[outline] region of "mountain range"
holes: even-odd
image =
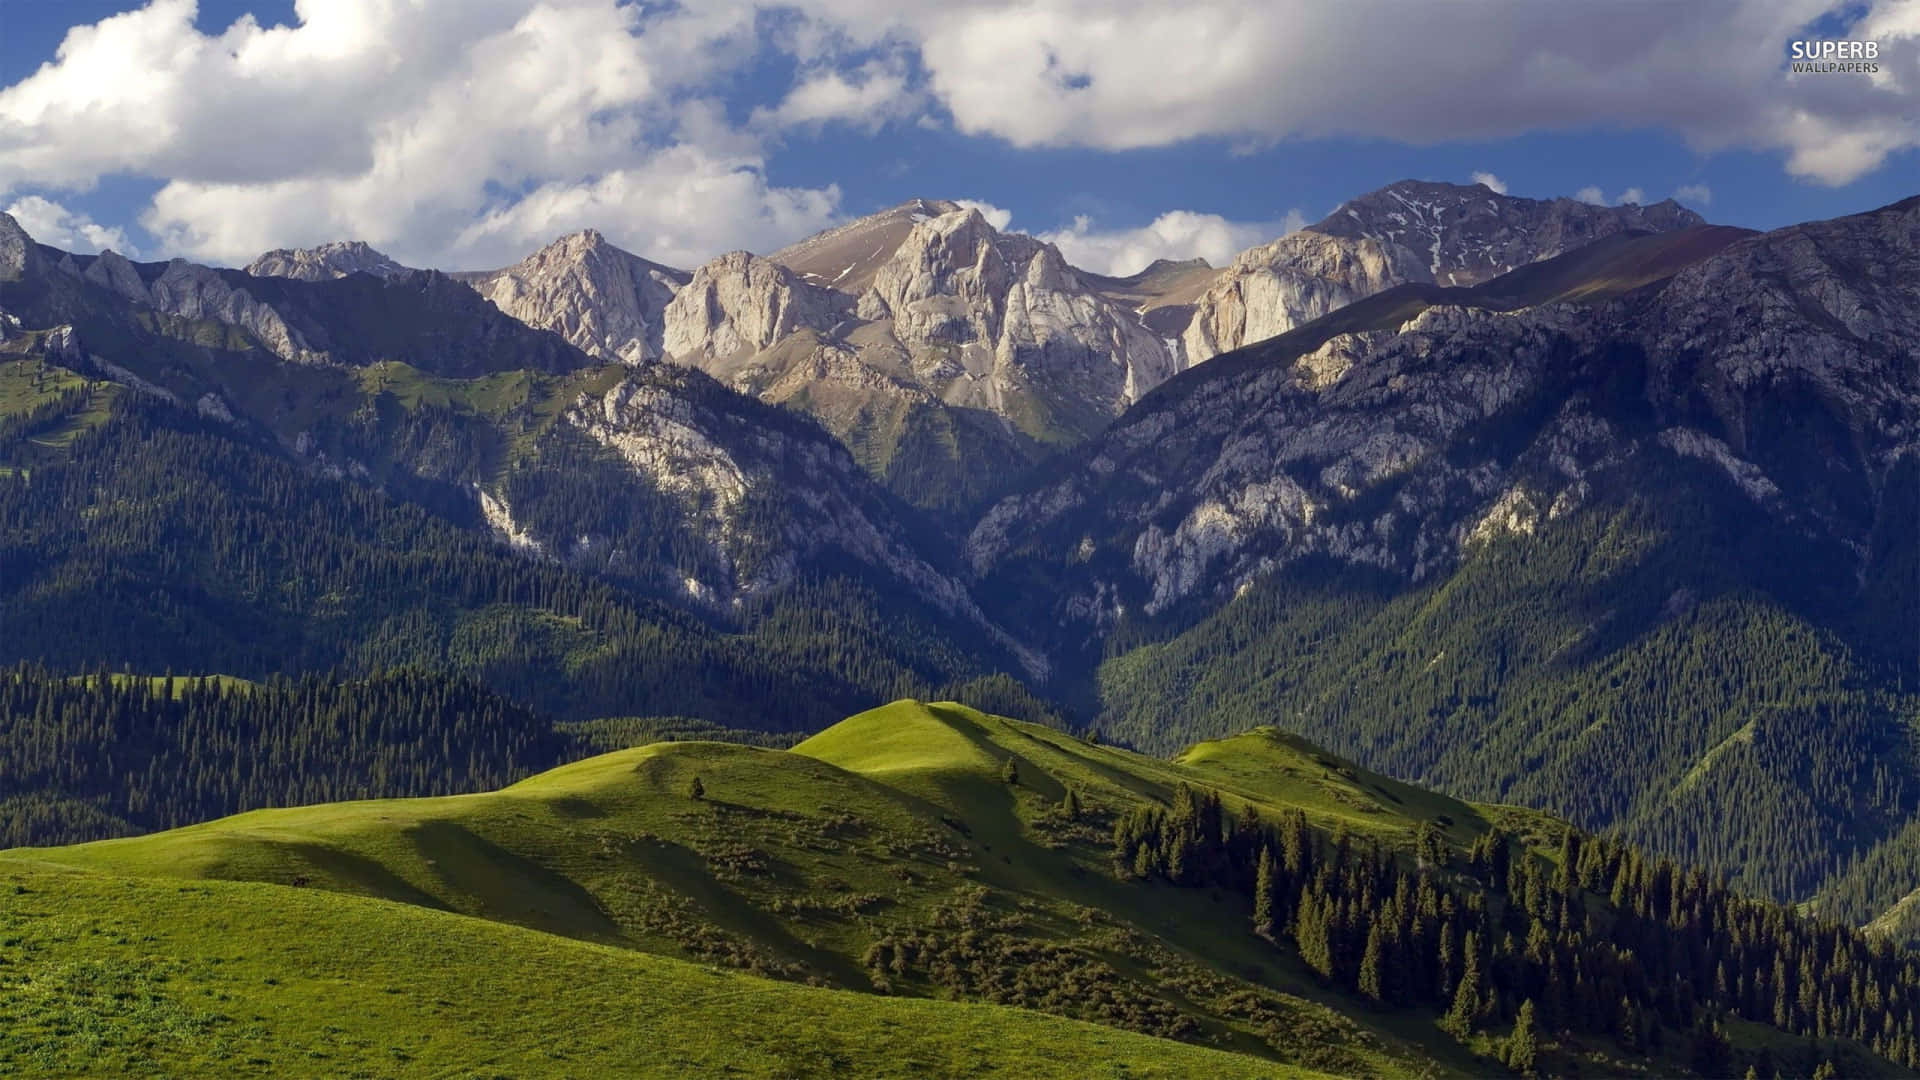
[[[1272,793],[1194,774],[1272,812],[1321,802],[1394,819],[1389,847],[1417,863],[1422,819],[1464,853],[1494,820],[1524,830],[1548,867],[1567,828],[1699,868],[1698,912],[1723,888],[1906,943],[1920,928],[1920,199],[1764,233],[1713,225],[1674,203],[1604,207],[1407,180],[1346,202],[1321,222],[1244,252],[1228,268],[1162,260],[1127,278],[1094,275],[964,203],[916,199],[763,256],[735,251],[683,272],[578,232],[496,272],[413,270],[358,242],[266,253],[244,270],[58,252],[0,214],[0,601],[15,686],[171,672],[238,677],[262,709],[295,678],[372,715],[393,671],[456,680],[406,692],[447,706],[390,731],[342,720],[358,788],[303,751],[275,771],[177,798],[146,772],[70,773],[34,758],[0,808],[5,843],[68,843],[131,834],[289,802],[473,792],[580,756],[673,735],[787,742],[886,701],[953,699],[1012,721],[896,707],[838,731],[862,795],[973,824],[1000,813],[1002,761],[1078,778],[1043,785],[1047,802],[1106,790],[1101,829],[1175,801],[1177,783],[1138,764],[1201,743],[1223,770],[1351,777],[1359,793]],[[891,941],[854,905],[832,947],[789,939],[793,897],[731,897],[682,875],[671,852],[640,875],[733,910],[724,928],[760,944],[726,961],[871,991],[853,944]],[[1305,1068],[1393,1075],[1424,1052],[1458,1072],[1506,1052],[1464,1035],[1438,1051],[1363,1019],[1339,1056],[1313,1060],[1225,1003],[1258,981],[1212,986],[1188,1020],[1219,1042]],[[322,830],[281,853],[203,856],[333,888],[498,915],[391,862],[311,854],[346,843]],[[1728,974],[1695,972],[1686,994],[1732,980],[1704,1029],[1769,1008],[1761,1024],[1801,1032],[1729,959]],[[1099,837],[1072,834],[1076,863],[993,885],[1047,904],[1081,894]],[[884,757],[896,720],[907,760],[929,739],[978,748],[887,795],[908,765]],[[1050,811],[1020,797],[979,860],[1030,846]],[[921,897],[898,902],[946,930],[1072,914],[949,910]],[[507,725],[462,756],[429,732],[477,709]],[[547,910],[623,910],[596,878],[586,902],[542,868]],[[1313,742],[1283,763],[1235,736],[1267,724]],[[1604,1055],[1647,1053],[1633,1011],[1606,1022]],[[104,721],[94,739],[161,760],[158,737]],[[1908,1065],[1914,1048],[1879,1021],[1851,1039]],[[983,984],[921,971],[903,983],[993,1001]],[[1194,1035],[1139,1001],[1125,1028]],[[1652,1027],[1692,1032],[1696,1013],[1667,996]],[[658,755],[621,764],[678,784],[693,772]],[[1182,956],[1215,947],[1121,918]],[[1182,979],[1244,978],[1211,960]],[[1038,765],[1031,739],[1079,757]],[[1183,882],[1148,856],[1140,880]],[[624,915],[612,937],[661,933]],[[1579,934],[1541,909],[1541,934]],[[1060,729],[1121,747],[1092,754]],[[1518,1024],[1510,999],[1485,1015]]]
[[[994,229],[977,209],[950,201],[915,199],[761,257],[731,252],[687,274],[623,252],[593,230],[563,238],[512,268],[454,275],[527,325],[553,331],[596,359],[637,363],[659,357],[700,369],[739,391],[813,414],[885,485],[911,502],[955,520],[975,510],[1001,479],[1101,430],[1144,393],[1192,363],[1271,336],[1388,287],[1413,282],[1466,285],[1623,231],[1665,231],[1701,223],[1678,204],[1601,208],[1567,199],[1546,202],[1495,195],[1489,189],[1407,181],[1348,203],[1318,224],[1248,252],[1223,272],[1198,261],[1156,264],[1128,278],[1102,277],[1071,267],[1053,245]],[[248,268],[249,274],[323,280],[358,272],[391,279],[403,268],[362,244],[344,243],[306,251],[268,253]]]

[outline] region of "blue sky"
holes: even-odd
[[[1024,5],[813,0],[775,9],[741,0],[617,7],[613,0],[331,0],[289,1],[0,0],[0,203],[49,242],[234,263],[266,248],[363,237],[408,261],[463,269],[511,261],[564,231],[593,225],[640,254],[686,265],[736,246],[764,251],[822,226],[917,196],[981,199],[1097,271],[1124,272],[1154,255],[1224,257],[1403,176],[1462,182],[1490,173],[1514,196],[1654,200],[1676,195],[1715,221],[1761,228],[1866,209],[1920,192],[1920,1],[1829,4],[1791,0],[1594,0],[1577,8],[1522,0],[1464,0],[1444,23],[1423,22],[1437,5],[1370,0],[1324,5],[1032,0]],[[1852,35],[1882,40],[1882,74],[1787,78],[1781,59],[1793,37]]]

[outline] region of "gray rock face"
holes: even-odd
[[[138,302],[152,304],[152,298],[136,267],[128,260],[111,249],[101,253],[88,264],[82,273],[83,279]]]
[[[1083,416],[1112,416],[1177,370],[1174,348],[1153,335],[1134,315],[1098,294],[1066,264],[1058,249],[1023,235],[998,233],[977,210],[966,209],[918,222],[861,297],[858,310],[864,320],[889,320],[893,337],[912,354],[944,354],[945,364],[924,362],[914,365],[950,378],[942,396],[952,402],[1005,413],[1022,394],[1037,393],[1075,429]]]
[[[1242,254],[1200,300],[1182,339],[1188,365],[1266,339],[1393,285],[1414,282],[1466,287],[1625,230],[1661,232],[1704,223],[1699,216],[1669,200],[1652,206],[1599,207],[1564,198],[1548,201],[1502,196],[1484,187],[1404,181],[1349,201],[1322,222]]]
[[[1065,263],[1058,250],[1024,235],[1000,233],[974,209],[919,199],[810,239],[767,260],[735,252],[700,269],[667,310],[666,354],[767,400],[792,402],[815,413],[852,445],[871,444],[869,427],[895,425],[904,410],[958,408],[998,418],[1008,445],[1075,441],[1099,429],[1130,402],[1178,369],[1177,344],[1158,338],[1135,313],[1103,295]]]
[[[952,203],[916,200],[808,239],[768,258],[733,252],[701,267],[666,308],[663,348],[669,360],[705,371],[738,390],[811,413],[855,452],[861,464],[909,500],[944,513],[968,508],[1004,475],[1038,460],[1047,447],[1074,443],[1101,429],[1126,406],[1178,369],[1178,343],[1149,330],[1142,313],[1154,298],[1139,300],[1140,312],[1102,291],[1142,283],[1086,278],[1066,264],[1057,248],[1024,235],[1000,233],[978,211]]]
[[[279,312],[230,282],[220,271],[183,260],[171,260],[156,276],[150,263],[145,269],[109,250],[80,265],[71,255],[62,259],[57,268],[131,301],[181,318],[214,320],[248,331],[279,358],[298,363],[325,363],[327,353],[313,347]]]
[[[501,311],[529,325],[557,333],[592,357],[636,364],[661,357],[665,309],[689,276],[684,272],[653,263],[611,245],[597,231],[589,230],[563,237],[514,266],[490,272],[454,275],[494,303]]]
[[[83,363],[87,357],[75,328],[69,325],[62,325],[49,330],[42,338],[42,345],[46,355],[49,359],[68,364]]]
[[[662,342],[666,355],[693,366],[710,367],[767,349],[784,338],[804,328],[830,334],[851,313],[852,303],[844,294],[808,283],[783,265],[743,251],[724,254],[696,270],[689,281],[665,307]]]
[[[971,532],[966,557],[983,578],[1078,550],[1057,615],[1065,627],[1107,625],[1128,609],[1159,613],[1186,602],[1223,604],[1263,573],[1319,555],[1421,582],[1454,566],[1466,546],[1506,533],[1525,534],[1583,504],[1609,471],[1666,455],[1707,464],[1768,515],[1865,556],[1890,467],[1920,448],[1920,203],[1918,199],[1869,214],[1789,228],[1736,243],[1680,272],[1655,291],[1588,308],[1556,303],[1508,314],[1458,305],[1429,307],[1392,331],[1338,336],[1307,356],[1284,352],[1286,338],[1225,368],[1200,367],[1086,447],[1080,463],[1055,482],[998,503]],[[1474,433],[1516,424],[1505,452]]]
[[[681,584],[689,600],[708,605],[734,602],[789,584],[805,564],[834,550],[890,575],[946,615],[978,625],[1018,657],[1034,677],[1044,676],[1046,663],[983,616],[959,575],[937,568],[920,552],[871,481],[844,449],[807,424],[771,422],[738,412],[736,398],[697,374],[656,368],[630,376],[603,393],[582,395],[561,418],[592,440],[618,453],[649,487],[676,500],[710,550],[705,574],[687,574]],[[512,535],[512,518],[500,520],[497,505],[488,517],[495,531]],[[764,528],[768,519],[777,522],[772,534]]]
[[[282,359],[300,363],[324,363],[327,354],[315,349],[271,307],[254,299],[245,289],[237,288],[214,269],[181,260],[173,260],[149,288],[149,302],[157,309],[188,318],[213,319],[248,331]]]
[[[361,240],[330,243],[308,249],[278,249],[263,254],[245,268],[247,274],[258,277],[283,277],[309,281],[325,281],[361,272],[383,278],[398,276],[411,271]]]
[[[880,267],[898,250],[916,224],[964,209],[959,203],[946,200],[915,199],[805,238],[766,257],[794,271],[810,284],[828,287],[856,296],[866,291]]]
[[[0,281],[18,280],[27,274],[30,259],[34,257],[34,242],[11,215],[0,211]]]

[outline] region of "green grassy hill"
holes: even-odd
[[[1452,1035],[1410,987],[1403,1003],[1369,1002],[1289,939],[1252,933],[1253,900],[1226,876],[1211,884],[1116,866],[1115,829],[1173,808],[1174,822],[1199,791],[1228,821],[1297,819],[1327,867],[1307,896],[1339,879],[1393,892],[1423,843],[1419,890],[1430,908],[1438,886],[1452,896],[1439,911],[1484,911],[1519,927],[1546,918],[1562,935],[1628,916],[1528,914],[1550,877],[1564,828],[1543,814],[1473,805],[1377,777],[1270,727],[1194,747],[1170,762],[1081,740],[955,704],[902,701],[858,715],[786,751],[700,741],[656,744],[592,757],[489,794],[365,801],[255,812],[149,836],[0,854],[0,878],[31,891],[7,897],[0,883],[0,981],[89,988],[131,979],[133,999],[104,988],[99,1040],[59,1026],[46,1013],[2,1046],[23,1062],[82,1062],[104,1072],[120,1048],[156,1045],[209,1014],[235,1018],[209,1046],[231,1047],[232,1061],[351,1050],[360,1069],[394,1050],[421,1064],[474,1061],[505,1075],[564,1074],[589,1063],[638,1062],[636,1070],[714,1070],[724,1064],[750,1074],[1051,1074],[1020,1055],[1051,1044],[1052,1067],[1063,1075],[1287,1075],[1287,1068],[1349,1076],[1488,1076],[1517,1000]],[[1568,1034],[1545,1041],[1543,1061],[1591,1073],[1684,1072],[1688,1035],[1636,1043]],[[1008,1028],[1042,1023],[1026,1013],[955,1010],[956,1019],[924,1023],[925,1043],[890,1051],[885,1025],[932,1003],[894,999],[960,999],[1083,1020],[1241,1055],[1179,1057],[1174,1042],[1086,1042],[1119,1037],[1081,1026]],[[704,1023],[676,1013],[650,1036],[594,1020],[590,1037],[543,1038],[526,1028],[551,1015],[557,1031],[677,993],[671,979],[726,988]],[[1638,863],[1594,840],[1581,874],[1622,873],[1618,897],[1635,895]],[[1742,1037],[1748,1049],[1775,1041],[1789,1055],[1838,1055],[1878,1075],[1860,1052],[1805,1046],[1777,1031]],[[516,1020],[522,1000],[563,984],[569,997]],[[819,989],[777,986],[685,966],[714,964]],[[836,1019],[849,999],[827,990],[866,991],[873,1008]],[[1495,842],[1517,877],[1484,869]],[[474,1042],[520,1048],[473,1059]],[[774,1015],[764,1030],[749,1022],[763,1009]],[[1588,903],[1605,913],[1607,884]]]
[[[1306,1077],[1317,1075],[1221,1052],[1016,1009],[936,1001],[886,998],[805,987],[422,909],[377,903],[325,892],[225,881],[180,882],[58,870],[10,859],[0,869],[0,1075],[54,1077],[241,1077],[494,1078],[654,1076],[1089,1077]]]
[[[954,705],[899,702],[852,718],[786,752],[707,742],[665,743],[593,757],[487,795],[356,802],[256,812],[150,836],[7,854],[0,866],[59,866],[143,878],[244,880],[379,898],[672,957],[849,989],[997,1000],[1152,1033],[1183,1036],[1271,1060],[1348,1075],[1473,1074],[1473,1057],[1455,1048],[1431,1065],[1431,1022],[1346,1017],[1342,1002],[1282,952],[1250,939],[1240,897],[1115,880],[1108,862],[1106,819],[1129,806],[1170,802],[1179,783],[1208,783],[1272,812],[1298,799],[1329,829],[1341,820],[1387,837],[1409,837],[1420,812],[1451,809],[1463,844],[1487,827],[1475,809],[1429,796],[1394,801],[1400,788],[1268,731],[1196,750],[1192,764],[1166,763]],[[871,945],[888,934],[924,930],[955,938],[981,934],[1088,994],[997,984],[997,953],[955,974],[873,972],[865,959]],[[1069,785],[1086,808],[1084,821],[1064,822],[1055,812]],[[1010,786],[1000,776],[1011,757],[1021,779]],[[705,798],[687,794],[697,775]]]

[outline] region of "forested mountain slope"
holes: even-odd
[[[552,332],[525,324],[453,277],[408,270],[358,247],[277,253],[250,274],[54,252],[0,220],[0,576],[8,661],[39,661],[43,683],[106,670],[326,678],[337,689],[401,668],[544,718],[486,748],[462,779],[450,753],[397,759],[382,795],[471,790],[559,761],[615,731],[556,736],[553,726],[620,719],[802,733],[885,699],[942,695],[1103,732],[1152,753],[1274,721],[1377,769],[1466,797],[1529,804],[1731,876],[1735,887],[1866,923],[1913,894],[1920,763],[1912,732],[1920,674],[1920,366],[1920,200],[1756,236],[1650,208],[1645,222],[1553,211],[1523,237],[1466,204],[1433,235],[1481,261],[1389,288],[1147,389],[1152,371],[1087,344],[1133,339],[1121,322],[1192,302],[1205,267],[1167,264],[1134,279],[1092,279],[960,205],[912,204],[768,259],[729,255],[681,286],[585,233],[474,287],[510,291],[551,316]],[[849,342],[875,326],[1011,376],[1038,361],[1072,385],[1087,442],[1018,481],[1024,451],[968,477],[1016,489],[959,538],[949,531],[972,491],[926,518],[868,475],[876,461],[795,410],[758,366],[826,320]],[[158,827],[286,798],[354,795],[344,774],[313,787],[206,784],[165,814],[111,800],[100,777],[74,778],[85,835]],[[14,837],[69,836],[45,807],[14,811]],[[1001,433],[1019,410],[939,396],[932,417],[983,407]],[[655,330],[663,353],[698,351],[715,376],[651,358]],[[621,320],[589,311],[608,289],[634,291]],[[1910,901],[1881,922],[1902,934]]]
[[[9,316],[0,349],[0,463],[0,597],[6,605],[8,659],[38,660],[65,670],[219,671],[247,677],[407,664],[477,675],[495,689],[560,716],[679,715],[739,726],[810,729],[871,702],[1039,662],[978,610],[955,571],[948,543],[882,490],[818,426],[678,368],[598,366],[561,339],[506,318],[462,285],[449,292],[414,275],[260,279],[232,303],[257,325],[291,332],[278,351],[243,319],[178,314],[91,279],[100,261],[75,274],[0,217],[0,308]],[[317,351],[306,320],[321,319],[333,349]],[[422,288],[449,301],[414,304]],[[388,347],[425,365],[386,358]]]
[[[1375,767],[1468,796],[1526,802],[1736,874],[1746,888],[1799,899],[1913,819],[1920,556],[1912,523],[1920,509],[1920,199],[1874,212],[1750,237],[1712,229],[1612,239],[1463,291],[1415,285],[1385,292],[1255,348],[1214,359],[1161,387],[1041,487],[1002,502],[976,527],[967,547],[989,607],[1053,645],[1062,664],[1096,666],[1102,727],[1157,751],[1257,722],[1279,721]]]

